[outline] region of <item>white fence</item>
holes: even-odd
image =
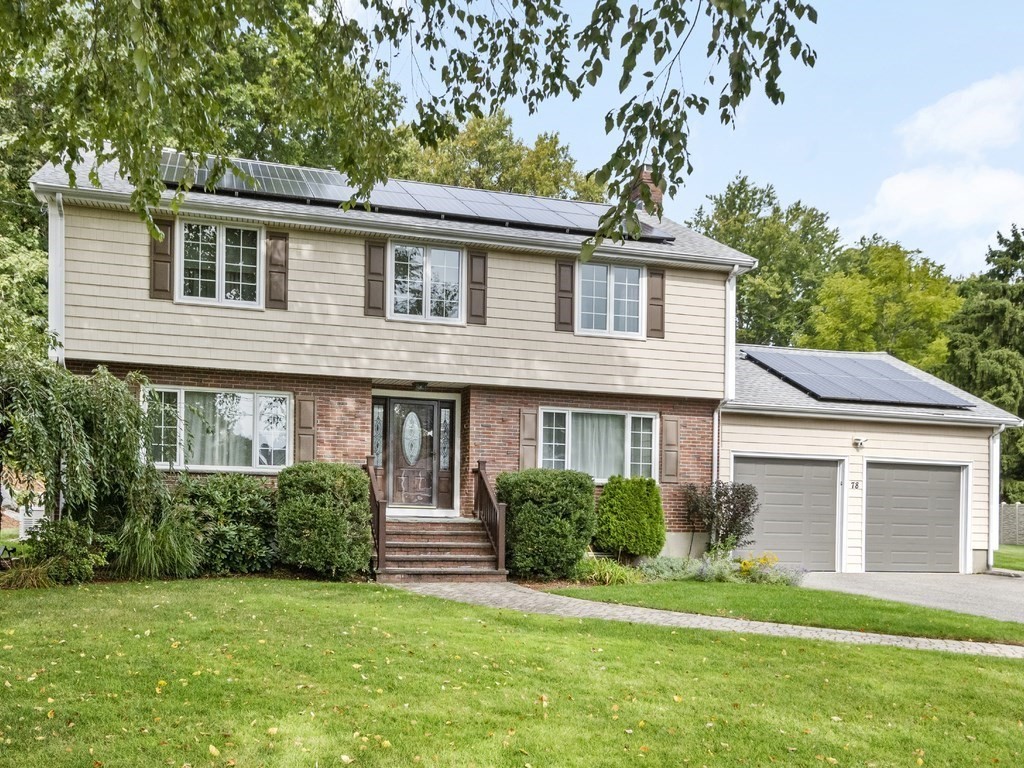
[[[1024,545],[1024,505],[1017,503],[1002,503],[1000,511],[1000,536],[999,541],[1001,545]]]

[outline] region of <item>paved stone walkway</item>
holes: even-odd
[[[1017,659],[1024,659],[1024,646],[989,643],[911,637],[792,625],[710,616],[596,602],[552,594],[510,583],[459,583],[438,582],[393,585],[412,592],[480,606],[573,618],[600,619],[692,629],[709,630],[867,645],[875,645]]]

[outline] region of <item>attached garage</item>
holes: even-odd
[[[777,555],[783,564],[808,570],[835,570],[837,554],[837,520],[840,467],[839,462],[797,458],[736,457],[734,467],[734,477],[737,482],[749,483],[758,487],[761,510],[755,521],[754,542],[748,549],[752,552],[769,551]]]
[[[958,572],[960,568],[962,513],[962,478],[966,469],[961,466],[867,462],[865,526],[865,567],[867,571],[899,571]]]
[[[752,483],[758,488],[761,510],[755,522],[753,552],[772,552],[787,564],[811,570],[926,572],[976,572],[988,569],[998,542],[999,434],[1004,428],[1021,425],[1020,419],[883,353],[852,353],[742,346],[736,359],[736,396],[722,406],[720,418],[718,473],[721,480]],[[864,370],[863,377],[844,381],[833,370]],[[887,390],[907,402],[880,402]],[[936,400],[928,405],[911,401],[931,393]]]

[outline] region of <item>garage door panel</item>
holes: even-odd
[[[866,526],[866,568],[870,571],[902,571],[955,572],[959,570],[961,489],[962,473],[961,467],[949,466],[871,463],[867,470]]]
[[[756,485],[761,509],[755,520],[754,541],[747,553],[773,552],[785,565],[812,570],[835,570],[836,549],[838,462],[796,459],[736,458],[734,465],[734,481]]]

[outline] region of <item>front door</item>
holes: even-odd
[[[374,399],[374,458],[384,470],[388,492],[389,507],[408,507],[426,509],[452,509],[454,500],[454,455],[455,403],[449,400],[392,397]]]

